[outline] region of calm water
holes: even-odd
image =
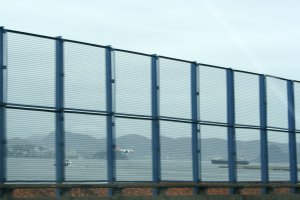
[[[8,158],[7,163],[7,180],[11,181],[26,180],[44,180],[55,181],[55,168],[53,159],[39,159],[17,158]],[[72,166],[66,167],[65,171],[66,181],[92,181],[107,180],[107,165],[106,160],[84,159],[76,159],[72,161]],[[152,177],[152,165],[151,160],[117,160],[117,167],[116,172],[118,181],[151,181]],[[161,172],[162,180],[182,180],[187,181],[192,180],[192,165],[191,161],[185,160],[162,160]],[[217,165],[213,165],[208,161],[203,161],[201,167],[201,175],[203,181],[228,181],[228,168],[221,168]],[[239,181],[260,181],[260,169],[238,169],[237,172]],[[270,170],[270,180],[289,180],[289,171]],[[281,164],[277,164],[275,166],[288,166]],[[259,165],[254,163],[250,165]]]

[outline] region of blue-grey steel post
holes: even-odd
[[[5,45],[4,39],[5,31],[4,27],[0,27],[0,67],[1,65],[0,72],[0,184],[1,184],[5,183],[6,179],[6,122],[5,101],[5,93],[4,84],[5,86],[4,79],[4,72],[6,68],[4,54],[5,56],[5,49],[4,45]],[[0,190],[0,198],[2,194]]]
[[[157,183],[160,182],[161,178],[161,170],[160,149],[160,135],[159,114],[159,59],[157,55],[152,55],[151,59],[151,63],[152,91],[152,158],[153,182]],[[153,195],[155,196],[160,192],[158,187],[157,189],[153,189]]]
[[[56,168],[56,181],[57,183],[61,183],[65,181],[65,173],[64,169],[65,155],[65,150],[64,123],[64,110],[63,112],[64,106],[64,55],[63,40],[61,37],[57,37],[56,40],[56,132]],[[57,189],[57,197],[61,196],[62,190],[63,189]]]
[[[295,109],[294,90],[294,85],[293,81],[289,80],[287,82],[287,86],[288,106],[288,118],[289,138],[289,150],[290,170],[290,180],[292,184],[297,184],[298,180],[297,163],[296,135],[295,118]],[[297,193],[297,189],[292,187],[291,192],[293,193]]]
[[[260,75],[259,78],[259,97],[260,117],[260,147],[261,167],[261,177],[262,183],[267,184],[269,183],[269,173],[268,168],[269,170],[268,161],[268,149],[267,128],[267,105],[266,84],[266,79],[265,75]],[[269,193],[268,188],[262,188],[262,193],[267,195],[268,191]]]
[[[200,159],[199,140],[198,135],[199,131],[199,127],[198,122],[200,118],[199,115],[199,74],[198,65],[196,62],[191,64],[191,102],[192,132],[192,150],[193,170],[193,181],[197,184],[200,180]],[[193,190],[194,194],[198,194],[199,190],[196,186]]]
[[[116,181],[116,159],[115,150],[116,146],[115,125],[115,95],[114,90],[115,86],[114,67],[114,54],[113,50],[111,46],[106,47],[106,104],[107,114],[108,112],[107,119],[107,158],[108,182],[111,183],[115,181]],[[108,193],[109,196],[113,195],[113,190],[109,188]]]
[[[227,121],[228,129],[227,127],[228,137],[228,160],[229,178],[229,182],[232,183],[236,183],[237,179],[236,164],[236,145],[235,124],[235,107],[234,86],[234,73],[232,69],[227,69]],[[231,187],[230,192],[232,194],[236,193],[236,189],[232,188]]]

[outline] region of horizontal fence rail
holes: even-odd
[[[15,197],[14,191],[21,190],[33,193],[32,190],[33,189],[37,191],[42,190],[47,191],[47,198],[51,197],[51,190],[55,190],[59,189],[63,191],[61,194],[62,198],[74,197],[74,192],[71,190],[77,189],[84,191],[92,197],[98,196],[99,197],[105,198],[105,195],[99,195],[91,193],[91,191],[102,190],[110,190],[113,188],[115,192],[114,195],[122,198],[128,197],[128,191],[126,194],[126,190],[130,189],[135,191],[139,190],[144,192],[142,196],[148,196],[147,191],[155,189],[160,192],[156,195],[158,195],[163,198],[165,196],[170,196],[169,191],[175,188],[178,190],[187,190],[191,188],[196,188],[200,193],[196,193],[204,196],[201,197],[210,199],[204,195],[209,195],[210,190],[217,190],[222,191],[224,196],[220,196],[220,199],[226,198],[228,193],[228,189],[234,189],[237,194],[245,195],[245,190],[247,196],[247,190],[254,191],[263,188],[264,190],[268,190],[272,194],[277,196],[279,194],[275,192],[277,191],[291,189],[300,189],[300,184],[280,183],[270,183],[266,184],[260,183],[246,182],[233,184],[227,183],[192,183],[186,182],[178,183],[174,182],[170,183],[156,183],[152,182],[146,183],[129,183],[118,182],[111,184],[78,184],[74,183],[72,184],[68,183],[62,184],[0,184],[0,189],[3,189],[3,198],[11,199]],[[295,199],[299,198],[299,195],[282,195],[281,193],[280,198],[291,198]],[[261,199],[262,197],[266,198],[268,196],[261,196],[257,195],[257,198]],[[36,195],[38,200],[39,195]],[[254,198],[252,194],[252,198]],[[86,199],[86,197],[82,197]]]
[[[262,193],[269,193],[269,183],[280,182],[287,184],[293,194],[298,192],[300,161],[300,82],[277,77],[162,56],[152,55],[55,37],[51,37],[5,29],[0,27],[0,185],[2,189],[6,183],[16,183],[55,182],[58,188],[64,184],[74,182],[96,182],[106,183],[110,195],[114,194],[115,187],[109,187],[120,182],[150,182],[148,186],[154,188],[153,194],[158,195],[165,182],[192,182],[185,187],[192,187],[195,195],[201,191],[200,184],[212,182],[224,182],[232,194],[237,193],[241,183],[247,181],[262,189]],[[58,190],[57,196],[64,191]]]

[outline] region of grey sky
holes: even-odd
[[[250,71],[259,72],[299,80],[299,62],[297,57],[300,52],[300,28],[299,24],[300,14],[300,2],[296,0],[246,0],[242,1],[232,0],[145,0],[129,0],[125,1],[117,0],[111,1],[95,0],[0,0],[0,24],[6,28],[53,36],[61,35],[65,38],[113,46],[119,48],[174,57]]]

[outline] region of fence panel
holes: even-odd
[[[300,131],[300,83],[296,82],[294,83],[294,87],[295,103],[295,120],[296,130]]]
[[[65,108],[71,108],[97,110],[104,111],[106,107],[105,72],[106,74],[105,65],[105,49],[97,47],[86,45],[78,44],[70,42],[64,42],[64,63],[65,77],[64,75],[65,83]]]
[[[7,33],[7,78],[8,76],[7,85],[7,102],[10,103],[23,104],[41,106],[47,106],[54,107],[55,93],[55,42],[54,40],[18,34],[12,33]]]
[[[119,113],[133,114],[144,115],[151,115],[151,58],[147,56],[143,56],[135,54],[126,53],[118,51],[115,51],[115,66],[116,88],[116,112]]]
[[[296,130],[300,131],[300,83],[296,82],[294,84],[295,103],[295,120]],[[297,146],[296,144],[297,152],[297,165],[300,170],[300,133],[296,133],[296,138]],[[298,182],[300,182],[300,174],[298,171]]]
[[[117,181],[152,181],[152,162],[151,139],[151,120],[124,119],[126,118],[116,118],[116,136],[117,150],[115,151],[116,155],[116,169]]]
[[[259,126],[259,87],[258,76],[245,73],[235,72],[234,76],[235,78],[235,110],[236,124],[242,124]]]
[[[296,133],[296,138],[297,146],[296,144],[297,152],[297,166],[299,170],[300,168],[300,133]],[[300,182],[300,174],[298,170],[298,182]]]
[[[267,80],[267,112],[268,118],[267,122],[268,126],[269,127],[288,128],[288,123],[287,96],[287,86],[286,81],[275,78],[272,78],[268,77]]]
[[[107,166],[106,143],[106,117],[97,115],[76,114],[70,113],[65,113],[65,160],[66,158],[65,167],[65,175],[67,181],[100,181],[107,180]],[[68,165],[68,161],[70,161],[72,165]]]
[[[184,181],[193,181],[192,170],[192,150],[191,143],[192,145],[191,136],[191,127],[189,123],[183,123],[164,121],[160,121],[161,133],[160,141],[161,143],[161,175],[162,181],[168,180],[177,181],[179,180]]]
[[[251,129],[244,129],[238,128],[237,130],[236,128],[237,158],[237,180],[240,181],[260,181],[261,179],[261,174],[260,169],[261,165],[260,150],[260,134],[259,130]],[[249,164],[245,163],[249,161]]]
[[[286,132],[268,131],[268,141],[269,163],[269,171],[270,181],[289,181],[290,179],[290,175],[289,170],[290,172],[289,159],[289,154],[288,137],[288,133]]]
[[[7,181],[55,181],[55,138],[54,131],[55,127],[54,125],[55,117],[54,113],[37,111],[32,111],[12,109],[7,109],[7,136],[8,140],[7,145]]]
[[[201,155],[201,177],[200,175],[202,181],[229,181],[228,172],[228,165],[226,162],[228,161],[227,132],[227,128],[218,126],[211,126],[201,125],[201,137],[200,141]]]
[[[227,95],[226,90],[226,70],[201,66],[200,65],[200,70],[199,74],[200,80],[200,119],[204,121],[220,122],[225,123],[227,122],[227,108],[226,99]]]
[[[191,85],[190,69],[191,65],[188,63],[180,62],[167,59],[160,59],[159,63],[160,95],[160,115],[163,116],[180,118],[184,118],[191,119],[191,101],[190,97]]]

